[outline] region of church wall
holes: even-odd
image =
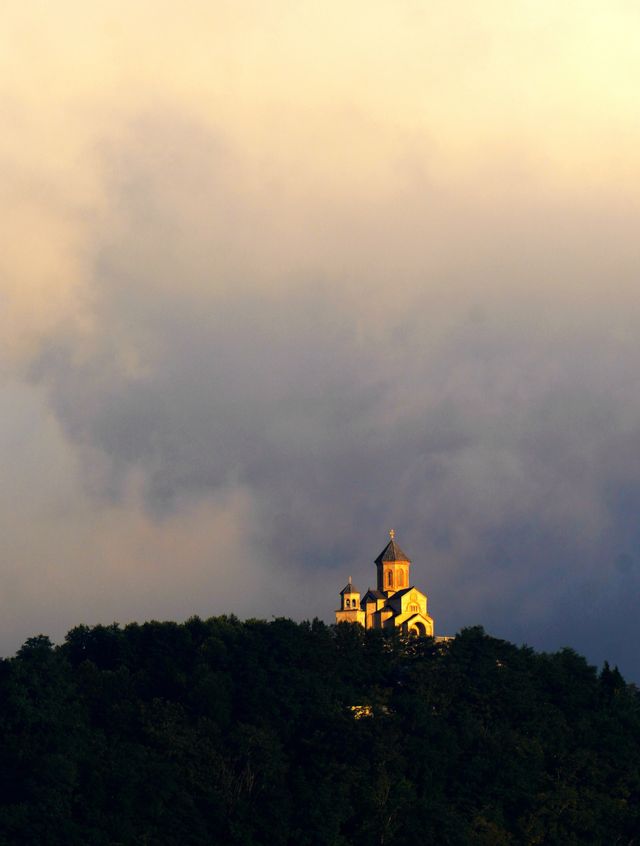
[[[394,621],[395,625],[399,627],[404,627],[406,623],[410,624],[413,620],[420,621],[425,625],[427,635],[428,634],[433,635],[434,627],[434,620],[429,616],[414,612],[408,612],[395,616]]]
[[[364,611],[357,609],[340,610],[336,611],[336,623],[344,622],[359,623],[360,625],[365,626],[365,615]]]

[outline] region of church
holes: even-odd
[[[377,590],[369,588],[362,598],[350,577],[348,583],[340,593],[341,606],[336,612],[336,622],[347,622],[358,623],[368,629],[399,628],[405,634],[434,636],[434,619],[428,615],[427,596],[411,584],[410,573],[411,561],[395,541],[395,532],[390,530],[390,541],[375,560],[377,571]]]

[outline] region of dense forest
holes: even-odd
[[[241,621],[225,617],[185,622],[74,628],[59,647],[43,636],[29,639],[15,657],[0,663],[0,843],[27,846],[195,846],[217,844],[335,846],[423,843],[499,846],[503,844],[640,844],[640,693],[607,665],[599,673],[571,649],[545,655],[489,637],[479,628],[466,629],[445,647],[427,638],[407,639],[346,624]]]

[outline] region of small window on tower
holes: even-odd
[[[393,575],[391,571],[388,571],[388,577],[387,582],[388,580],[388,586],[392,586],[393,582]]]

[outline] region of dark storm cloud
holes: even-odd
[[[135,124],[125,144],[106,150],[111,212],[96,235],[89,305],[92,329],[81,334],[64,328],[44,345],[32,369],[69,437],[83,448],[109,458],[101,492],[117,502],[132,471],[142,474],[147,505],[158,520],[203,497],[240,487],[250,490],[258,506],[252,536],[268,561],[297,583],[323,584],[316,613],[326,616],[346,574],[373,581],[370,562],[392,524],[415,561],[416,581],[427,588],[440,632],[479,622],[497,633],[549,648],[568,643],[596,658],[622,661],[627,671],[640,672],[626,645],[636,619],[631,594],[637,588],[640,490],[640,402],[637,394],[638,320],[622,287],[616,301],[589,294],[611,265],[582,235],[597,232],[592,212],[552,211],[543,222],[540,205],[515,191],[512,215],[499,208],[496,222],[433,193],[426,198],[410,192],[391,212],[379,208],[357,226],[357,244],[343,234],[327,253],[324,232],[297,243],[300,232],[323,217],[312,207],[297,221],[281,195],[249,192],[242,164],[220,139],[187,122],[149,118]],[[438,217],[438,258],[415,219]],[[393,249],[402,250],[412,270],[399,279],[385,263]],[[617,268],[624,283],[633,263]],[[369,264],[352,260],[368,250]],[[476,240],[466,238],[477,223]]]

